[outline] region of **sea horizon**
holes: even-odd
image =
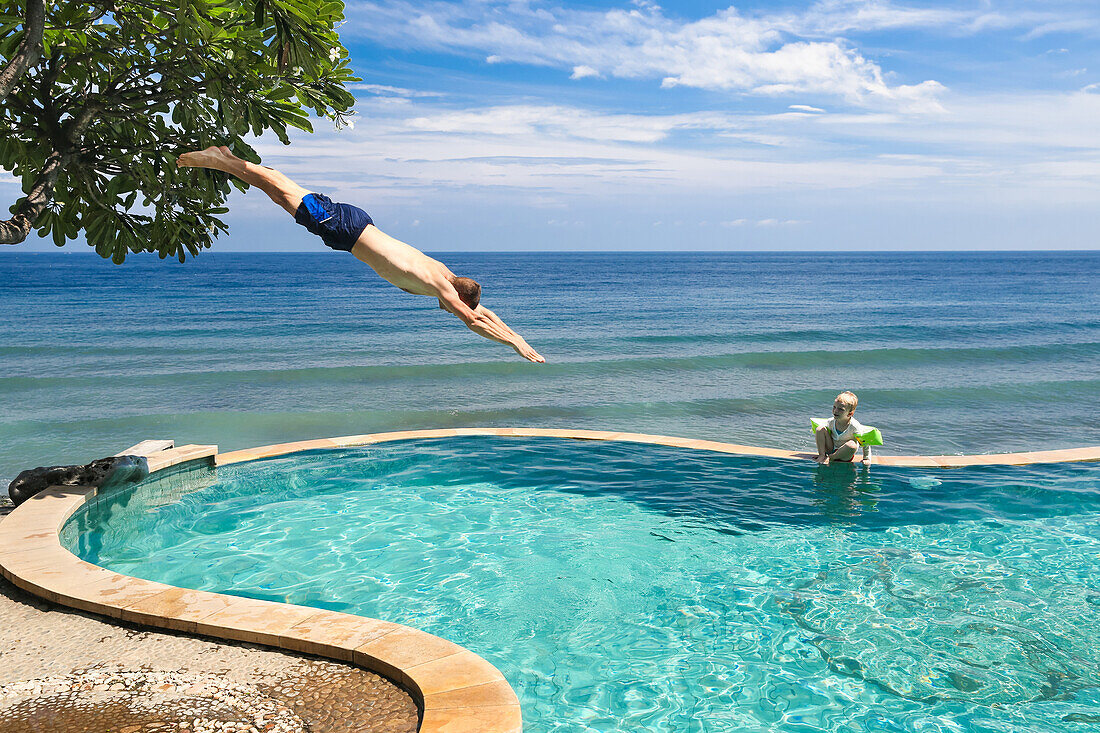
[[[439,249],[423,248],[424,253],[469,254],[512,254],[521,255],[544,254],[602,254],[647,255],[669,254],[680,255],[760,254],[824,256],[840,254],[848,255],[899,256],[930,254],[964,255],[983,254],[1079,254],[1100,253],[1097,248],[1080,248],[1056,249],[1035,248],[1031,249],[916,249],[894,250],[858,249],[846,250],[841,253],[807,249],[643,249],[638,250],[616,249],[481,249],[477,250],[459,249]],[[333,253],[325,249],[228,249],[212,248],[203,250],[197,255],[189,255],[184,264],[203,257],[221,254],[299,254],[332,257]],[[90,249],[76,250],[80,245],[69,242],[64,248],[55,246],[49,250],[20,249],[16,247],[9,249],[0,249],[0,255],[84,255],[109,262]],[[129,253],[124,264],[138,258],[161,258],[154,252]],[[167,257],[163,261],[179,262],[176,258]]]
[[[292,440],[399,429],[478,426],[564,427],[637,431],[803,450],[812,446],[808,418],[827,416],[833,396],[849,388],[861,397],[857,418],[884,431],[886,454],[1013,452],[1100,444],[1100,430],[1090,409],[1100,392],[1100,251],[849,252],[845,253],[780,252],[440,252],[451,269],[483,282],[485,303],[548,357],[545,365],[527,364],[506,347],[479,338],[425,299],[401,293],[354,259],[331,252],[207,252],[177,267],[160,267],[156,258],[136,257],[119,267],[88,252],[9,252],[0,261],[0,303],[11,316],[0,327],[0,482],[29,467],[88,462],[148,438],[219,444],[223,451]]]

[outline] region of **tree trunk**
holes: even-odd
[[[54,153],[48,158],[29,195],[19,203],[16,213],[10,220],[0,222],[0,244],[18,244],[25,240],[37,219],[53,197],[54,186],[64,162],[60,154]],[[46,0],[28,0],[24,26],[24,37],[13,57],[0,72],[0,101],[4,100],[29,69],[37,65],[41,57],[46,4]]]
[[[28,70],[37,64],[41,56],[46,4],[46,0],[28,0],[24,26],[24,37],[18,49],[10,61],[0,72],[0,100],[4,99]]]
[[[0,221],[0,244],[18,244],[24,241],[34,227],[35,222],[52,200],[58,176],[68,161],[68,157],[55,151],[49,155],[29,194],[19,202],[15,215],[7,221]]]
[[[55,150],[49,154],[29,193],[18,204],[15,215],[7,221],[0,221],[0,244],[18,244],[24,241],[34,227],[36,221],[48,205],[53,201],[57,180],[60,174],[72,160],[87,127],[101,111],[100,103],[94,103],[86,106],[64,125],[61,140],[62,152]]]

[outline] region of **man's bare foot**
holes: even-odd
[[[232,153],[224,146],[211,146],[203,150],[188,152],[181,154],[177,159],[177,167],[196,167],[209,168],[221,170],[221,163],[226,160],[227,155],[232,157]]]

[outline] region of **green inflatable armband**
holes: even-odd
[[[881,433],[877,428],[865,426],[865,430],[855,435],[858,444],[862,446],[879,446],[883,445],[883,441]]]
[[[881,433],[876,427],[864,426],[864,430],[854,436],[859,446],[880,446],[884,444]],[[815,434],[820,428],[825,426],[827,421],[811,418],[812,430]]]

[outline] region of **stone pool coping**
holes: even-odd
[[[56,603],[140,624],[281,648],[353,663],[404,684],[421,708],[420,733],[518,733],[523,728],[518,698],[501,673],[486,660],[459,645],[403,625],[320,609],[185,589],[122,575],[80,560],[61,545],[59,533],[67,520],[98,492],[94,487],[54,487],[39,492],[0,522],[0,573],[18,587]],[[179,464],[201,461],[217,466],[311,450],[353,447],[400,440],[470,436],[535,437],[646,443],[740,455],[809,460],[811,453],[657,435],[606,431],[524,428],[461,428],[389,432],[292,442],[218,454],[216,446],[192,445],[146,452],[151,473]],[[965,456],[875,456],[873,464],[910,467],[945,468],[984,465],[1023,465],[1055,462],[1100,461],[1100,446],[1060,450]]]
[[[349,662],[397,681],[409,691],[421,710],[420,733],[520,733],[522,722],[518,699],[500,671],[480,656],[454,643],[410,627],[374,619],[313,608],[181,588],[122,575],[79,559],[60,544],[60,532],[67,520],[98,492],[94,487],[53,486],[31,497],[0,522],[0,574],[20,588],[51,602],[144,625],[269,646]],[[150,473],[194,460],[214,464],[218,447],[190,445],[148,454]]]
[[[787,459],[813,459],[814,453],[741,445],[714,441],[635,433],[589,430],[522,428],[458,428],[415,430],[345,436],[277,444],[217,454],[215,458],[217,466],[311,450],[353,447],[400,440],[468,436],[544,437],[585,440],[634,442],[713,451],[730,454]],[[1042,463],[1100,461],[1100,446],[1078,448],[1014,453],[966,455],[905,456],[873,455],[872,464],[907,467],[950,468],[986,465],[1026,465]]]

